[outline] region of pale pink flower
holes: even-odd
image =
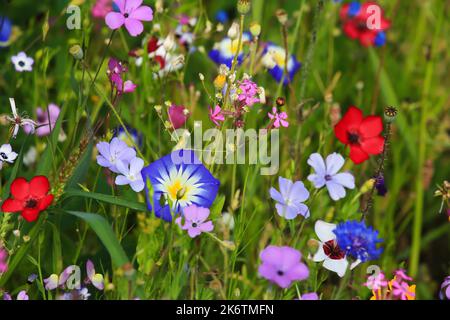
[[[374,290],[378,290],[384,287],[387,287],[388,283],[385,278],[385,277],[384,273],[381,272],[377,274],[369,276],[367,282],[364,283],[363,286],[364,285],[370,289]]]
[[[184,224],[182,224],[182,217],[178,217],[175,221],[183,230],[187,230],[190,237],[193,238],[199,235],[203,232],[208,232],[212,231],[214,227],[212,221],[206,221],[211,211],[207,208],[199,207],[195,205],[191,205],[183,209]]]

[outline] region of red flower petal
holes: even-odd
[[[23,200],[28,197],[30,193],[30,189],[29,184],[25,178],[19,177],[14,180],[11,185],[10,190],[11,193],[15,199],[19,200]]]
[[[14,199],[6,199],[3,203],[1,207],[1,210],[4,212],[18,212],[23,210],[24,206],[24,205],[23,201],[21,201]]]
[[[359,37],[360,33],[359,28],[358,30],[357,24],[353,21],[348,21],[344,23],[343,30],[346,35],[352,39],[356,39]]]
[[[39,199],[45,196],[48,192],[50,188],[50,185],[48,180],[47,177],[43,176],[36,176],[30,180],[30,194],[34,197],[38,198]]]
[[[383,129],[383,123],[381,117],[377,116],[368,116],[366,117],[365,117],[360,126],[359,131],[362,137],[365,138],[369,138],[374,137],[380,135]]]
[[[359,35],[359,40],[362,46],[368,47],[374,45],[374,42],[377,34],[376,32],[371,30],[366,30],[368,31],[361,32],[360,37]]]
[[[345,144],[348,144],[348,132],[351,131],[357,132],[360,125],[362,123],[363,117],[362,111],[358,108],[354,106],[350,106],[346,113],[340,121],[336,124],[334,128],[335,134],[338,139]]]
[[[355,145],[351,145],[350,148],[350,152],[349,156],[351,159],[355,164],[359,164],[369,159],[369,155],[359,146]]]
[[[24,219],[29,222],[32,222],[36,220],[38,216],[40,211],[37,209],[25,208],[22,212],[21,214]]]
[[[52,202],[54,198],[54,196],[50,194],[41,199],[38,204],[37,209],[41,211],[46,209]]]
[[[342,5],[340,12],[340,19],[345,20],[348,18],[348,12],[350,4],[348,3],[346,3]]]
[[[363,151],[369,154],[374,155],[379,154],[383,152],[384,144],[384,138],[380,136],[362,140],[361,143],[361,147]]]

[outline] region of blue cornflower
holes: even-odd
[[[361,8],[361,4],[357,2],[353,2],[349,4],[348,15],[352,17],[358,15],[359,12]]]
[[[385,195],[387,192],[387,187],[386,187],[384,178],[382,174],[377,175],[379,176],[374,177],[375,181],[375,187],[379,196],[385,196]]]
[[[378,32],[374,40],[374,45],[378,47],[383,46],[386,42],[386,33],[382,31],[381,31],[379,32]]]
[[[382,242],[382,239],[378,238],[378,231],[374,230],[371,226],[368,227],[364,222],[354,221],[347,221],[337,225],[334,231],[339,247],[352,257],[363,262],[377,259],[383,251],[382,248],[377,248],[377,243]]]
[[[0,16],[0,47],[5,47],[8,45],[9,41],[12,31],[12,25],[11,21],[7,18],[2,16]]]
[[[217,12],[215,16],[216,21],[223,24],[227,23],[229,19],[228,13],[224,10],[221,10]]]

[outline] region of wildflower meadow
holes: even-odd
[[[449,2],[438,0],[341,1],[333,0],[40,0],[0,1],[0,300],[292,300],[388,300],[450,300],[450,149]]]

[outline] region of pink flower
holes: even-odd
[[[183,229],[181,230],[187,230],[190,237],[193,238],[199,235],[203,232],[208,232],[212,231],[214,227],[212,221],[206,221],[211,211],[208,208],[198,207],[195,205],[191,205],[183,209],[184,225],[182,223],[182,217],[178,217],[175,222]]]
[[[392,283],[392,292],[394,296],[398,297],[402,300],[414,300],[415,296],[415,286],[411,286],[406,282],[403,281],[397,282],[396,277]]]
[[[2,248],[0,248],[0,274],[4,273],[8,270],[7,257],[7,251]]]
[[[117,90],[117,94],[122,95],[120,94],[134,92],[137,86],[131,80],[123,81],[123,76],[129,69],[119,61],[113,58],[109,58],[107,74],[111,82],[113,89],[115,88]]]
[[[111,0],[97,0],[93,7],[91,11],[94,18],[99,18],[103,19],[112,9]]]
[[[405,270],[401,269],[399,269],[394,272],[395,277],[401,280],[403,280],[412,281],[413,279],[406,274]]]
[[[220,126],[219,121],[222,121],[222,123],[225,119],[223,114],[222,113],[222,109],[219,107],[221,106],[216,105],[213,110],[210,106],[209,111],[209,118],[214,122],[216,126]]]
[[[141,21],[153,21],[153,12],[151,8],[147,6],[141,6],[143,0],[114,0],[114,2],[118,7],[120,12],[115,12],[113,11],[108,13],[105,18],[105,21],[109,28],[113,30],[117,29],[125,25],[125,27],[131,36],[136,36],[142,33],[144,28]]]
[[[287,127],[289,126],[289,123],[285,120],[287,119],[287,115],[286,112],[282,112],[278,113],[276,107],[273,107],[272,111],[272,115],[271,113],[268,113],[268,117],[272,120],[275,120],[273,121],[273,125],[275,128],[279,128],[280,126]]]
[[[238,99],[240,102],[244,102],[245,106],[251,107],[254,104],[260,102],[259,98],[255,97],[258,95],[258,89],[257,84],[247,78],[239,83],[238,95]]]
[[[50,103],[48,106],[47,110],[43,110],[40,106],[36,109],[37,119],[37,125],[35,131],[36,135],[40,137],[49,135],[55,126],[60,113],[60,108],[56,104]],[[23,130],[28,134],[33,133],[34,128],[29,125],[24,125]]]
[[[183,106],[179,106],[173,105],[169,107],[168,113],[170,121],[172,124],[174,129],[177,129],[183,126],[186,122],[189,116],[186,112],[188,110]]]
[[[370,289],[374,290],[378,290],[384,287],[387,287],[388,283],[385,279],[385,277],[384,273],[381,272],[375,275],[369,276],[367,282],[362,285],[364,285]]]

